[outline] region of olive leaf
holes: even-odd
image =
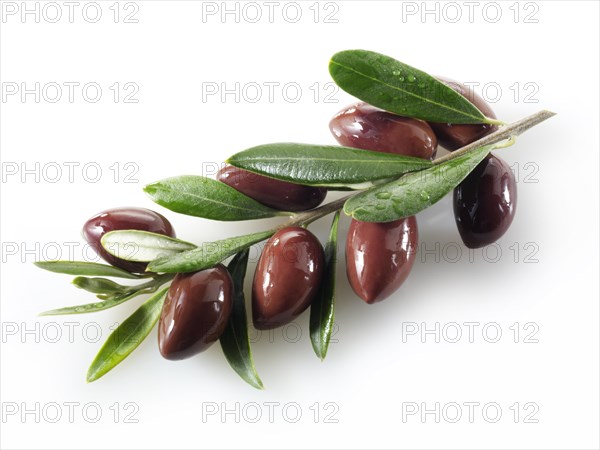
[[[133,274],[122,269],[108,265],[90,262],[68,261],[42,261],[33,263],[38,267],[51,272],[71,275],[116,277],[130,279],[138,279],[148,276]]]
[[[464,154],[425,170],[409,174],[391,182],[360,193],[346,201],[344,208],[345,213],[357,220],[368,222],[388,222],[414,215],[434,204],[450,192],[487,156],[489,152],[499,144],[494,144],[476,148]]]
[[[145,283],[135,286],[130,286],[128,291],[121,293],[116,293],[110,294],[108,293],[97,295],[102,301],[80,305],[60,308],[43,312],[39,314],[40,316],[63,315],[83,314],[88,313],[97,312],[112,308],[128,301],[140,295],[155,293],[160,286],[172,279],[174,275],[168,274],[163,274]],[[79,284],[83,283],[89,287],[89,281],[83,281],[79,280]],[[79,286],[75,281],[79,279],[76,278],[73,283]]]
[[[230,365],[241,378],[249,384],[258,389],[263,389],[263,384],[255,368],[249,341],[244,292],[243,290],[248,260],[249,249],[245,249],[234,257],[227,267],[233,279],[234,291],[233,306],[230,318],[220,338],[220,343],[225,356]]]
[[[194,244],[160,234],[136,230],[119,230],[106,233],[101,239],[101,243],[105,250],[114,256],[128,261],[143,262],[147,262],[162,257],[174,255],[183,251],[190,250],[196,248]]]
[[[167,294],[168,288],[164,288],[149,299],[144,303],[116,329],[110,335],[89,367],[87,374],[87,381],[92,382],[100,378],[120,363],[135,350],[148,335],[160,317],[161,309]]]
[[[200,176],[178,176],[147,185],[144,190],[155,202],[175,212],[197,217],[223,221],[237,221],[258,219],[291,214],[272,209],[260,203],[222,182]]]
[[[335,188],[345,188],[362,189],[373,186],[376,181],[399,176],[405,173],[430,167],[432,163],[428,160],[394,154],[370,151],[348,147],[290,143],[274,143],[254,147],[238,153],[229,158],[227,162],[233,166],[281,180],[305,185]]]
[[[145,292],[136,292],[131,294],[116,296],[97,302],[74,306],[67,307],[46,311],[39,314],[41,316],[69,315],[78,314],[82,314],[102,311],[119,305]]]
[[[310,313],[310,336],[313,349],[318,357],[323,361],[326,356],[333,328],[334,322],[335,290],[335,279],[337,256],[337,243],[338,225],[340,213],[338,210],[333,219],[327,244],[325,250],[325,266],[324,277],[317,297],[311,306]]]
[[[72,282],[72,284],[79,288],[95,294],[107,294],[109,295],[126,293],[132,291],[132,286],[125,286],[114,282],[114,281],[104,278],[91,278],[78,276]]]
[[[347,50],[335,54],[331,59],[329,66],[330,74],[338,86],[352,95],[374,106],[399,115],[435,122],[462,124],[490,123],[497,124],[502,122],[486,117],[470,102],[466,98],[428,74],[385,55],[365,50]]]
[[[154,272],[175,273],[199,271],[213,266],[227,258],[253,245],[266,239],[274,234],[274,230],[270,230],[212,242],[205,243],[200,247],[168,257],[160,258],[150,262],[148,266],[148,270]]]
[[[71,315],[76,314],[82,314],[102,311],[117,306],[138,296],[144,293],[150,293],[148,292],[140,291],[127,295],[116,296],[97,302],[51,310],[40,313],[39,316]]]

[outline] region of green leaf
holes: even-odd
[[[92,382],[100,378],[124,360],[130,354],[135,350],[147,336],[158,321],[168,288],[164,288],[145,302],[117,328],[110,335],[89,367],[87,374],[87,381]]]
[[[325,268],[324,277],[319,294],[311,306],[310,315],[310,336],[313,348],[317,356],[323,361],[326,356],[334,323],[335,287],[335,280],[337,256],[337,243],[338,225],[340,213],[338,210],[334,217],[331,227],[328,241],[325,250]]]
[[[132,286],[125,286],[114,282],[114,281],[104,278],[95,278],[81,277],[81,276],[75,278],[72,282],[75,286],[86,291],[97,294],[121,294],[129,292],[132,290]]]
[[[272,209],[260,203],[222,182],[204,177],[198,176],[180,176],[163,180],[146,186],[144,190],[155,202],[175,212],[197,217],[223,221],[237,221],[258,219],[291,214]]]
[[[220,338],[220,343],[226,358],[230,365],[241,378],[249,384],[258,389],[263,389],[263,384],[255,368],[249,341],[248,332],[248,327],[246,314],[244,292],[243,290],[249,251],[246,249],[236,255],[228,265],[228,269],[231,274],[234,285],[234,294],[233,309],[229,320],[223,333]]]
[[[437,202],[456,187],[488,154],[496,145],[489,145],[476,148],[462,155],[421,172],[408,174],[392,182],[364,191],[349,199],[344,206],[344,212],[359,221],[372,222],[388,222],[414,215]]]
[[[160,234],[136,230],[120,230],[107,233],[101,238],[101,243],[105,250],[115,256],[128,261],[143,262],[147,262],[159,258],[174,255],[178,253],[196,248],[194,244]]]
[[[130,286],[130,292],[110,294],[105,295],[103,301],[68,307],[61,308],[44,312],[39,314],[41,316],[81,314],[102,311],[119,305],[136,297],[143,294],[148,294],[156,292],[159,287],[173,278],[171,274],[156,276],[156,277],[148,282],[135,286]],[[98,297],[102,298],[104,296],[100,295]]]
[[[122,296],[118,296],[97,302],[51,310],[43,312],[38,315],[42,316],[69,315],[97,312],[117,306],[139,295],[138,293],[134,293],[134,294]]]
[[[305,185],[329,187],[346,187],[361,189],[372,186],[374,181],[400,176],[404,173],[431,167],[432,163],[428,160],[400,155],[370,151],[347,147],[289,143],[276,143],[257,146],[233,155],[227,162],[233,166],[278,179]]]
[[[275,231],[271,230],[252,234],[206,243],[196,249],[180,253],[170,257],[161,258],[153,261],[148,265],[148,270],[155,272],[173,273],[192,272],[201,270],[212,267],[227,258],[273,235]]]
[[[119,295],[97,302],[51,310],[43,312],[38,315],[42,316],[67,315],[81,314],[97,312],[112,308],[132,299],[142,294],[154,292],[157,287],[137,291],[127,295]]]
[[[426,73],[412,67],[385,55],[365,50],[347,50],[335,54],[330,61],[329,70],[332,77],[338,86],[352,95],[374,106],[399,115],[435,122],[460,124],[499,123],[497,120],[486,118],[472,103],[452,89]]]
[[[95,276],[104,276],[131,279],[138,279],[144,277],[144,275],[138,275],[130,273],[122,269],[108,265],[90,262],[68,261],[43,261],[33,263],[38,267],[51,272],[72,275]]]

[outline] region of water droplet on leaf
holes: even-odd
[[[391,195],[389,192],[381,192],[376,194],[376,198],[381,200],[385,200],[390,199]]]
[[[399,203],[394,203],[393,206],[394,211],[398,214],[403,216],[404,212],[402,205]]]
[[[413,75],[409,75],[407,78],[408,82],[412,82],[411,83],[416,81],[416,79]]]

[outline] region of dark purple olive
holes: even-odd
[[[253,323],[256,329],[272,329],[290,322],[305,310],[316,296],[323,276],[324,266],[324,255],[322,246],[316,237],[309,231],[300,227],[289,227],[279,231],[268,240],[257,265],[252,290]]]
[[[509,166],[497,156],[489,155],[454,190],[454,212],[458,230],[465,245],[470,248],[479,248],[490,244],[496,241],[507,231],[513,220],[516,209],[517,195],[515,177]]]
[[[127,261],[109,254],[102,246],[100,241],[103,235],[109,232],[119,230],[139,230],[151,232],[173,237],[175,237],[175,233],[171,224],[165,217],[158,213],[148,209],[133,207],[125,207],[106,210],[90,218],[84,225],[82,231],[84,237],[91,247],[96,251],[99,256],[112,265],[134,273],[141,273],[145,271],[147,263]]]
[[[448,150],[453,151],[469,144],[497,130],[498,126],[487,124],[462,124],[434,123],[430,122],[429,124],[435,133],[440,144],[442,146]],[[474,92],[473,88],[468,88],[463,84],[448,78],[438,76],[436,78],[463,96],[481,111],[488,118],[496,119],[496,115],[486,101],[476,93]]]
[[[181,360],[192,356],[205,350],[221,336],[231,314],[233,298],[233,284],[229,271],[220,264],[212,268],[197,272],[177,274],[170,287],[161,312],[158,329],[158,340],[160,352],[164,358],[171,360]]]
[[[417,157],[425,159],[430,159],[434,157],[437,149],[437,138],[430,126],[425,121],[399,116],[382,110],[363,102],[359,102],[344,109],[334,116],[329,125],[332,133],[338,142],[344,146],[353,147],[362,149]]]
[[[300,185],[287,182],[252,173],[232,166],[224,166],[217,174],[217,179],[244,194],[265,205],[278,210],[295,212],[308,210],[314,208],[322,203],[327,193],[326,189],[322,188]]]
[[[357,295],[366,302],[370,304],[380,301],[388,297],[399,288],[409,275],[415,259],[418,242],[418,231],[416,217],[410,217],[387,223],[371,223],[352,220],[349,229],[346,242],[346,262],[347,276],[351,286]]]

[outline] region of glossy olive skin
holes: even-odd
[[[431,127],[425,121],[399,116],[382,110],[363,102],[359,102],[344,109],[334,116],[329,125],[332,133],[340,145],[368,150],[405,155],[427,159],[432,159],[435,155],[438,143],[437,138]]]
[[[346,242],[346,267],[348,280],[355,293],[368,304],[378,302],[388,297],[398,289],[409,275],[415,260],[418,243],[418,230],[416,217],[410,217],[387,223],[371,223],[352,220],[349,229]]]
[[[440,145],[448,150],[453,151],[471,143],[497,130],[498,126],[487,124],[462,124],[434,123],[430,122],[429,124],[437,136]],[[438,76],[436,78],[462,95],[481,111],[488,118],[496,119],[496,115],[487,102],[482,97],[475,93],[473,87],[469,88],[463,84],[454,80],[447,78]]]
[[[454,191],[453,201],[455,218],[458,229],[464,244],[470,248],[480,248],[495,242],[507,231],[513,220],[516,210],[517,198],[516,181],[512,171],[505,161],[494,155],[489,155],[468,175]]]
[[[181,360],[192,356],[205,350],[221,336],[228,321],[233,307],[233,284],[229,271],[220,264],[210,269],[192,273],[177,274],[170,287],[161,312],[158,329],[158,340],[160,352],[164,358],[171,360]]]
[[[217,179],[244,194],[265,205],[278,210],[295,212],[309,210],[321,204],[327,194],[327,190],[323,188],[299,185],[263,176],[241,169],[230,166],[224,166],[217,174]]]
[[[279,231],[268,240],[264,248],[256,268],[252,289],[252,306],[254,327],[261,330],[275,328],[290,322],[303,312],[310,304],[317,294],[323,277],[324,265],[324,254],[322,246],[316,237],[309,231],[300,227],[289,227]]]
[[[149,209],[133,207],[124,207],[106,210],[94,216],[85,222],[82,231],[83,236],[86,240],[99,256],[112,265],[134,273],[144,273],[148,263],[127,261],[109,254],[102,246],[100,241],[103,235],[109,232],[119,230],[139,230],[151,232],[173,237],[175,237],[175,232],[170,222],[162,215]]]

